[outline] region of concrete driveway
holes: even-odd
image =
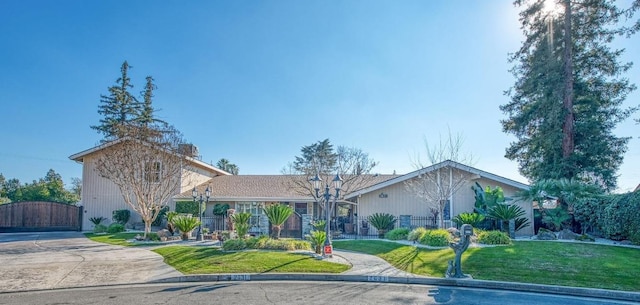
[[[37,232],[35,233],[0,233],[0,292],[71,287],[93,286],[115,284],[140,283],[163,278],[183,275],[164,263],[161,256],[146,249],[140,248],[116,246],[93,242],[79,232]]]

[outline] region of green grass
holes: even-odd
[[[575,243],[541,242],[516,242],[509,246],[470,248],[462,256],[462,272],[472,275],[474,279],[584,287],[633,291],[640,291],[640,249],[591,244]],[[451,249],[432,250],[385,241],[333,241],[334,248],[367,253],[381,257],[399,269],[417,274],[438,277],[443,277],[447,266],[447,261],[453,259],[454,255]]]
[[[103,234],[85,233],[86,237],[94,241],[113,245],[128,246],[155,246],[160,245],[163,243],[157,242],[134,243],[127,241],[133,239],[137,235],[142,235],[142,233],[134,233],[120,232],[122,233],[108,234]],[[155,234],[154,232],[150,234]]]
[[[240,273],[258,273],[277,272],[281,273],[294,272],[317,273],[339,273],[348,270],[350,266],[318,260],[305,254],[276,251],[258,251],[224,252],[216,248],[206,247],[172,246],[168,246],[152,250],[165,258],[165,262],[184,274]]]

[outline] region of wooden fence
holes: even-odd
[[[49,231],[81,231],[82,208],[74,205],[52,202],[17,202],[0,205],[0,232]]]

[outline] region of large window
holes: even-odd
[[[253,215],[260,215],[264,214],[262,209],[264,205],[264,203],[260,202],[237,202],[236,205],[236,212],[239,213],[247,212],[252,214]]]

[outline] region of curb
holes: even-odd
[[[640,293],[623,291],[548,285],[504,282],[466,279],[451,279],[416,277],[399,277],[375,275],[350,275],[328,274],[307,274],[287,273],[277,274],[222,274],[200,275],[191,275],[168,278],[151,281],[150,283],[200,282],[239,281],[331,281],[354,282],[387,283],[425,285],[504,290],[573,296],[637,302],[640,302]]]

